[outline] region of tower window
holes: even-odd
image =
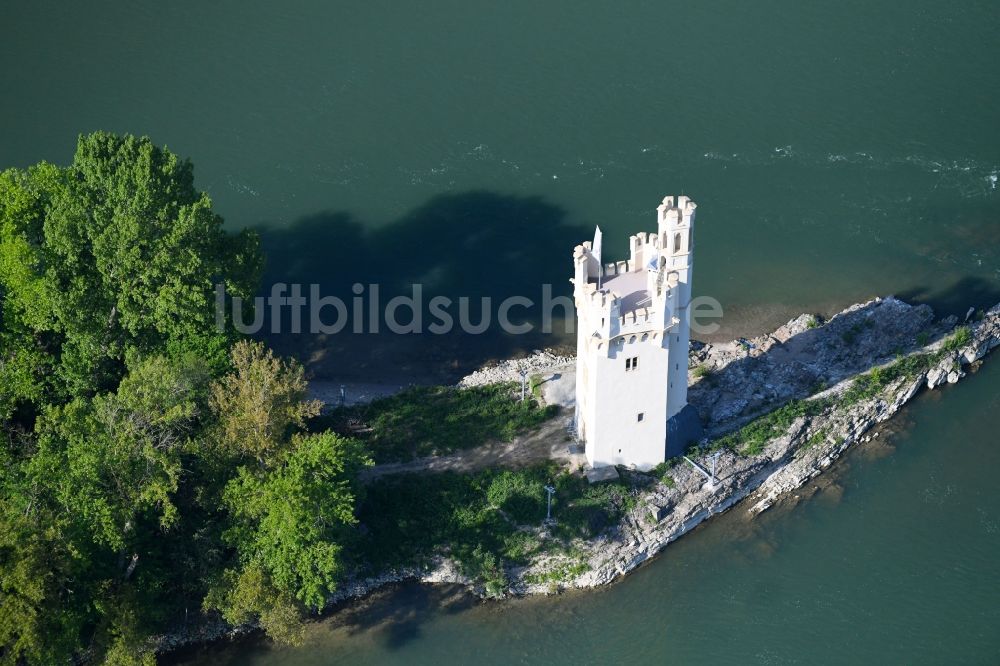
[[[638,356],[626,358],[626,371],[637,370],[638,364]]]
[[[641,413],[641,412],[637,414],[637,422],[642,422],[644,418],[644,413]]]
[[[674,237],[674,253],[680,252],[681,246],[681,234],[677,233]]]

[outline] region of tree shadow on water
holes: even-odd
[[[374,641],[391,650],[396,650],[421,636],[421,625],[440,614],[454,614],[470,609],[479,602],[461,585],[424,585],[415,583],[396,586],[360,604],[354,602],[334,612],[326,622],[328,627],[345,629],[350,636],[368,634]]]
[[[589,237],[590,229],[567,222],[565,210],[538,197],[513,196],[481,191],[437,196],[392,223],[371,229],[347,213],[324,212],[304,217],[287,228],[259,228],[267,260],[263,293],[266,297],[273,283],[300,283],[305,296],[311,283],[319,285],[321,294],[340,297],[349,307],[348,324],[343,331],[331,336],[288,333],[288,321],[282,321],[283,333],[266,337],[280,352],[300,357],[314,375],[377,381],[381,378],[451,380],[491,359],[501,358],[566,341],[540,332],[536,322],[541,313],[542,285],[551,284],[553,295],[570,295],[571,248]],[[380,309],[395,295],[411,296],[412,284],[423,285],[423,333],[400,335],[388,331],[383,319],[378,333],[371,332],[367,310],[372,303],[371,284],[378,284]],[[513,322],[536,321],[532,334],[505,335],[495,320],[500,301],[513,296],[527,297],[536,304],[531,308],[514,307],[510,317]],[[428,301],[438,295],[454,301],[448,310],[457,322],[451,334],[433,335],[425,330],[435,320],[428,316]],[[482,335],[459,331],[458,298],[469,298],[469,319],[474,325],[483,320],[482,297],[491,298],[491,324]],[[353,333],[352,285],[363,284],[365,333]],[[401,324],[410,321],[410,311],[404,307],[397,316]],[[303,315],[303,331],[309,330],[308,307]],[[323,316],[328,324],[336,316],[328,309]],[[559,317],[574,313],[556,310]]]
[[[258,630],[232,641],[219,641],[182,647],[163,656],[160,661],[169,666],[185,666],[207,664],[215,666],[234,666],[259,661],[284,661],[275,656],[290,650],[302,655],[306,661],[328,653],[336,653],[344,640],[364,636],[371,642],[391,651],[397,650],[420,638],[422,625],[440,616],[461,613],[477,605],[480,601],[461,585],[430,585],[415,583],[403,583],[384,587],[361,599],[349,599],[329,609],[307,625],[304,644],[293,648],[277,647],[263,632]]]

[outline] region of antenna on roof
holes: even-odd
[[[602,252],[602,232],[599,226],[595,226],[595,233],[591,253],[596,259],[598,263],[598,290],[600,290],[603,271]]]

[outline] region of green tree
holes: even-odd
[[[213,385],[211,403],[218,420],[216,441],[227,456],[242,462],[222,493],[221,501],[230,516],[224,539],[235,550],[233,560],[208,598],[205,606],[221,610],[228,621],[238,624],[257,618],[274,639],[295,643],[301,636],[300,620],[302,608],[321,608],[343,572],[343,547],[356,520],[354,512],[358,487],[355,481],[359,468],[370,463],[360,442],[328,432],[310,435],[302,434],[306,419],[318,413],[320,403],[307,400],[302,367],[280,359],[259,343],[239,342],[232,348],[232,371]]]
[[[44,507],[14,507],[6,498],[0,506],[0,665],[64,663],[80,646],[79,641],[87,623],[85,580],[74,585],[73,578],[80,570],[77,563],[82,554],[69,549],[63,530],[65,522]]]
[[[322,434],[293,436],[287,448],[265,469],[253,464],[240,468],[236,477],[227,484],[223,500],[231,516],[231,526],[223,537],[237,550],[234,566],[228,571],[222,587],[210,600],[210,604],[221,609],[229,622],[242,623],[257,615],[273,638],[294,642],[299,633],[295,628],[298,614],[291,614],[289,609],[298,606],[320,610],[343,573],[343,545],[350,537],[348,528],[357,522],[354,513],[357,490],[355,480],[358,470],[369,462],[359,442],[328,432]]]
[[[369,463],[359,442],[329,433],[305,435],[305,422],[319,412],[319,402],[308,400],[302,366],[279,358],[264,347],[216,330],[213,287],[222,281],[231,295],[252,296],[262,260],[253,235],[228,235],[206,196],[194,189],[191,164],[141,138],[98,133],[80,138],[72,165],[63,168],[48,164],[0,172],[0,605],[0,665],[71,663],[78,660],[134,666],[154,663],[149,636],[171,628],[189,608],[217,608],[233,623],[256,618],[275,639],[293,643],[301,638],[303,611],[321,606],[344,570],[344,547],[351,537],[359,467]]]
[[[306,399],[307,385],[302,367],[293,361],[287,361],[277,357],[261,343],[240,341],[233,346],[231,354],[231,371],[212,386],[211,405],[218,419],[219,428],[218,441],[223,448],[233,455],[255,459],[262,465],[288,444],[288,438],[295,430],[302,429],[308,419],[319,414],[321,402]]]
[[[44,163],[25,170],[12,169],[0,174],[0,305],[3,309],[0,356],[6,361],[0,371],[16,380],[0,399],[9,414],[12,402],[37,399],[23,379],[25,364],[35,369],[35,378],[51,376],[57,394],[83,396],[114,388],[125,372],[127,356],[162,352],[171,341],[189,341],[196,346],[209,346],[214,333],[214,284],[225,283],[228,294],[251,296],[262,266],[257,238],[249,233],[227,234],[207,195],[194,189],[192,164],[146,139],[100,132],[80,137],[72,164],[64,169]]]
[[[85,649],[107,655],[108,663],[145,663],[150,652],[144,637],[185,571],[179,562],[164,562],[162,555],[176,538],[180,514],[175,498],[184,479],[184,456],[201,450],[198,438],[207,415],[208,376],[204,362],[190,355],[181,362],[155,357],[139,364],[123,379],[116,393],[76,399],[64,406],[50,406],[38,420],[36,449],[6,476],[0,509],[4,538],[0,543],[0,577],[2,581],[0,645],[34,663],[57,663]]]
[[[155,513],[162,529],[169,529],[178,517],[171,498],[178,488],[183,448],[197,431],[198,420],[205,410],[208,377],[202,364],[191,356],[185,364],[175,365],[160,356],[141,364],[122,381],[117,393],[88,400],[79,397],[64,407],[51,407],[39,423],[39,450],[32,459],[30,471],[38,487],[51,487],[56,503],[78,512],[95,542],[118,550],[126,547],[137,518]]]

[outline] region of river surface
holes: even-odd
[[[70,161],[76,134],[98,129],[145,134],[195,162],[197,180],[232,228],[258,228],[269,258],[264,291],[274,282],[316,283],[331,294],[350,294],[351,283],[380,284],[387,296],[420,282],[429,295],[539,298],[543,282],[567,294],[571,249],[602,225],[607,258],[625,258],[627,234],[653,228],[653,210],[664,193],[687,193],[699,203],[694,291],[719,299],[726,311],[719,337],[759,333],[805,310],[829,312],[876,295],[894,294],[931,303],[943,313],[1000,301],[1000,16],[992,2],[771,0],[639,3],[561,2],[107,2],[10,1],[4,3],[0,25],[0,167]],[[265,663],[536,661],[576,663],[612,658],[688,662],[749,656],[755,662],[819,661],[998,662],[997,630],[997,381],[1000,371],[989,367],[966,385],[921,400],[891,456],[852,455],[841,487],[747,527],[733,513],[669,548],[667,555],[620,585],[598,593],[442,612],[432,592],[406,589],[385,603],[403,622],[323,629],[320,648],[233,656]],[[402,381],[453,377],[483,361],[565,341],[566,335],[504,335],[494,326],[480,336],[272,336],[278,348],[300,354],[317,377]]]

